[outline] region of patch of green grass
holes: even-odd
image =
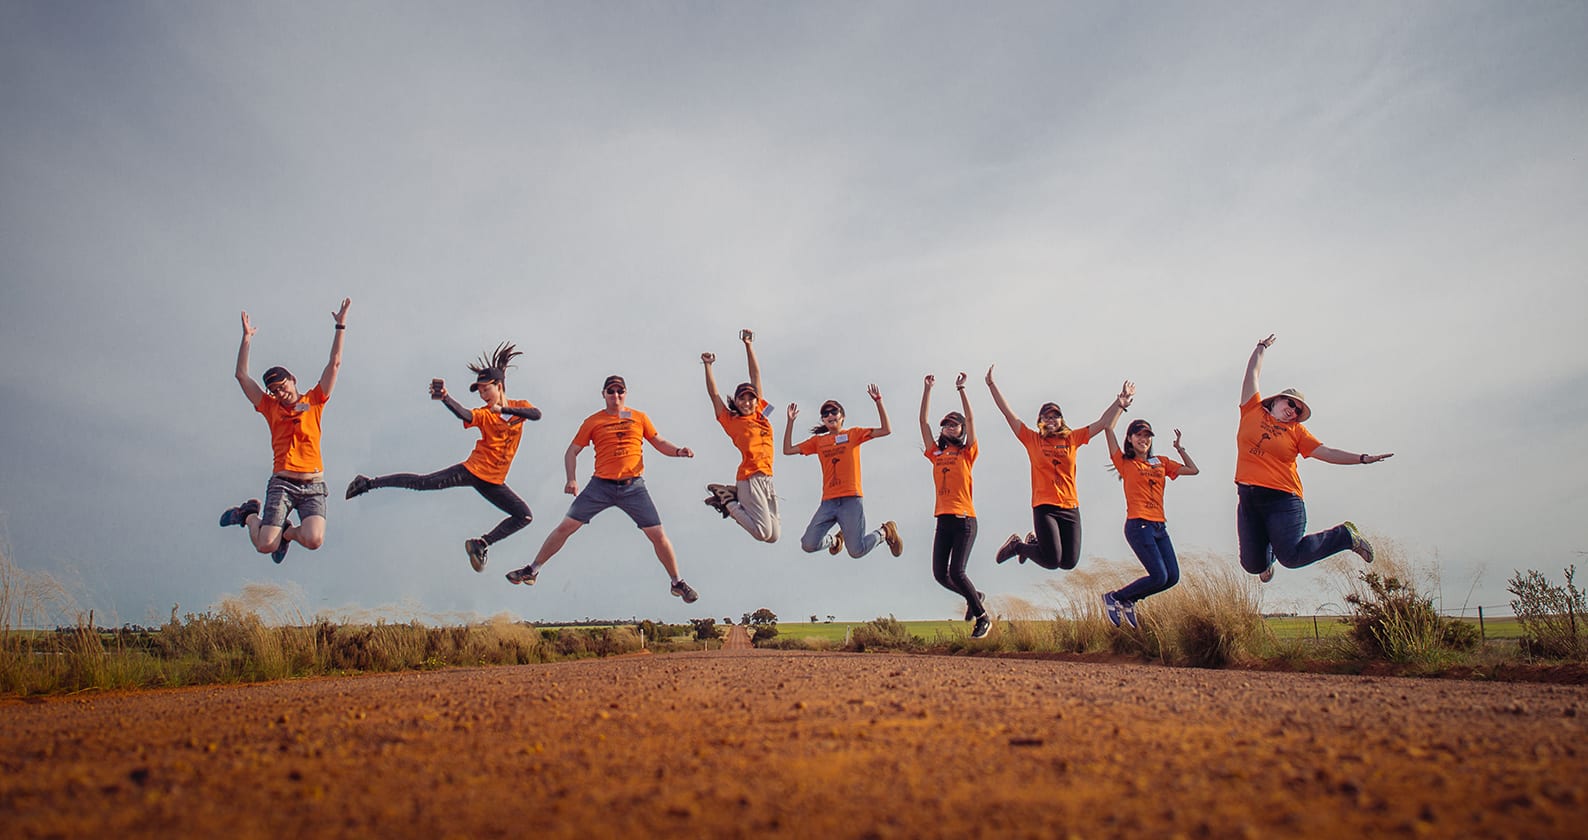
[[[1263,621],[1276,639],[1330,639],[1347,635],[1350,627],[1339,616],[1331,615],[1297,616],[1269,617]],[[1487,640],[1522,638],[1523,633],[1522,624],[1514,617],[1485,617],[1483,624],[1483,633]],[[1476,617],[1450,619],[1475,625],[1479,622]]]
[[[830,623],[788,622],[779,621],[779,636],[799,639],[810,638],[841,644],[853,628],[868,622],[834,622]],[[953,637],[956,632],[967,636],[972,626],[968,622],[947,620],[931,620],[927,621],[902,621],[908,632],[926,642],[936,641],[940,636],[945,640]]]

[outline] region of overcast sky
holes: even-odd
[[[1235,565],[1234,439],[1241,374],[1254,341],[1274,332],[1262,389],[1302,388],[1315,410],[1308,427],[1328,446],[1397,455],[1373,467],[1301,465],[1313,527],[1350,519],[1437,570],[1444,608],[1505,604],[1511,572],[1534,567],[1555,578],[1588,549],[1588,346],[1581,323],[1588,301],[1588,6],[1581,3],[516,3],[73,3],[0,1],[0,539],[16,566],[57,576],[100,623],[160,621],[266,582],[294,592],[304,615],[734,618],[765,605],[787,620],[957,617],[964,605],[931,580],[932,482],[916,423],[923,374],[939,376],[933,419],[952,407],[954,372],[969,371],[983,452],[975,473],[980,533],[969,574],[983,591],[1042,602],[1058,572],[991,562],[1002,538],[1031,527],[1026,458],[981,384],[988,365],[1022,418],[1053,399],[1075,424],[1095,420],[1127,377],[1139,385],[1134,416],[1179,429],[1203,473],[1169,485],[1166,512],[1177,549]],[[712,418],[697,358],[714,350],[724,389],[745,378],[739,328],[755,329],[768,398],[779,407],[841,400],[853,425],[876,425],[864,386],[880,385],[896,433],[862,448],[868,519],[899,521],[905,556],[803,554],[797,539],[820,500],[814,459],[777,456],[783,541],[760,545],[701,503],[706,483],[731,480],[738,455]],[[253,373],[283,363],[308,387],[325,363],[341,298],[352,297],[344,365],[323,422],[331,510],[324,549],[293,548],[279,568],[216,520],[224,508],[262,494],[271,465],[268,430],[231,378],[244,308],[254,318]],[[506,584],[564,513],[562,453],[611,372],[627,376],[630,401],[695,460],[646,453],[646,478],[699,603],[680,603],[642,535],[616,510],[576,534],[530,588]],[[535,523],[492,549],[486,574],[471,572],[461,545],[501,517],[472,491],[378,491],[348,503],[341,492],[355,473],[428,472],[463,460],[477,438],[424,393],[433,376],[466,398],[467,362],[506,339],[526,350],[507,388],[545,411],[526,431],[508,482],[535,510]],[[1084,566],[1136,568],[1121,533],[1125,505],[1101,440],[1079,454]],[[1264,607],[1309,612],[1340,597],[1322,570],[1281,571]]]

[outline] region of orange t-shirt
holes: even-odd
[[[1023,425],[1017,437],[1027,451],[1031,466],[1032,506],[1047,504],[1065,508],[1079,508],[1075,479],[1076,472],[1075,448],[1085,444],[1092,438],[1089,427],[1074,429],[1068,434],[1045,438],[1029,427]]]
[[[320,448],[321,428],[320,421],[324,406],[328,398],[324,391],[317,385],[306,394],[300,395],[300,401],[291,408],[284,408],[274,397],[266,392],[255,405],[257,412],[263,415],[271,431],[274,472],[323,473],[323,464]]]
[[[743,480],[755,474],[772,475],[774,451],[774,433],[772,424],[768,416],[770,405],[768,401],[759,398],[753,415],[739,415],[718,404],[716,412],[716,419],[741,453],[742,457],[735,480]]]
[[[573,444],[581,447],[595,444],[595,477],[618,480],[639,476],[643,471],[642,445],[645,440],[657,436],[657,431],[645,412],[625,407],[616,417],[604,410],[591,414],[583,423],[573,438]]]
[[[934,464],[933,475],[936,492],[934,516],[951,515],[974,517],[972,468],[978,455],[978,444],[973,441],[967,449],[953,444],[942,450],[935,445],[923,452],[924,456]]]
[[[835,432],[815,435],[800,443],[797,448],[800,453],[806,455],[819,455],[823,480],[823,491],[822,500],[862,495],[859,446],[873,437],[874,428],[856,427]]]
[[[521,440],[523,429],[523,418],[512,416],[502,417],[492,410],[482,406],[473,409],[471,419],[463,423],[465,428],[479,428],[481,436],[470,456],[464,463],[464,467],[481,480],[496,484],[505,483],[511,464]],[[534,407],[530,402],[523,400],[506,400],[503,407],[528,409]]]
[[[1182,464],[1166,457],[1154,455],[1145,460],[1126,458],[1122,451],[1111,452],[1111,458],[1122,479],[1127,509],[1127,518],[1143,519],[1158,522],[1166,522],[1163,505],[1165,481],[1175,479],[1183,468]]]
[[[1296,464],[1297,456],[1309,457],[1322,444],[1301,423],[1283,423],[1274,418],[1261,404],[1261,394],[1254,394],[1241,408],[1237,437],[1238,447],[1235,482],[1280,490],[1302,497],[1302,487]]]

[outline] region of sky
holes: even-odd
[[[265,586],[289,592],[302,615],[455,621],[504,614],[526,619],[737,617],[765,606],[785,620],[958,617],[964,603],[931,579],[932,482],[917,423],[924,374],[937,375],[933,420],[952,407],[954,374],[967,371],[982,452],[974,474],[980,534],[968,574],[996,603],[1047,603],[1065,574],[991,560],[1003,538],[1031,527],[1027,460],[981,382],[988,367],[1023,420],[1052,399],[1074,423],[1096,420],[1126,378],[1138,385],[1134,416],[1175,429],[1203,472],[1167,487],[1168,532],[1184,558],[1235,565],[1234,437],[1242,372],[1254,342],[1273,332],[1262,389],[1301,388],[1315,411],[1307,427],[1330,447],[1396,455],[1367,467],[1302,462],[1308,514],[1315,528],[1350,519],[1430,572],[1441,607],[1503,609],[1512,573],[1535,568],[1554,578],[1588,552],[1588,347],[1580,322],[1588,301],[1588,5],[1577,3],[519,3],[72,3],[0,1],[0,547],[19,570],[53,576],[102,624],[159,622]],[[809,457],[776,457],[783,540],[761,545],[703,504],[706,483],[731,481],[738,454],[712,418],[698,356],[712,350],[724,390],[746,377],[738,329],[754,329],[768,399],[802,407],[801,430],[825,398],[844,402],[850,425],[877,425],[864,388],[878,384],[895,433],[862,448],[867,519],[898,521],[904,556],[803,554],[797,540],[819,501],[819,466]],[[327,360],[334,308],[351,297],[343,367],[323,419],[329,507],[327,544],[276,566],[216,519],[225,508],[262,493],[271,467],[268,430],[232,379],[243,309],[254,319],[253,374],[280,363],[310,384]],[[561,455],[611,372],[626,376],[630,402],[695,459],[645,454],[645,476],[698,604],[673,599],[649,544],[618,511],[578,531],[531,588],[506,584],[567,510]],[[468,489],[341,496],[355,473],[430,472],[464,460],[477,437],[425,394],[433,376],[464,398],[468,362],[505,340],[525,350],[506,388],[545,412],[526,431],[508,482],[534,510],[534,524],[493,548],[484,575],[469,569],[462,541],[490,530],[501,514]],[[1122,495],[1101,440],[1079,451],[1084,568],[1131,570]],[[1262,593],[1264,610],[1312,612],[1341,598],[1332,578],[1317,567],[1281,573]]]

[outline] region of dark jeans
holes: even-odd
[[[977,535],[978,525],[975,517],[945,514],[938,516],[933,548],[933,574],[937,582],[944,587],[964,597],[973,617],[983,615],[984,609],[975,587],[965,572],[969,556]]]
[[[506,485],[487,482],[476,476],[460,463],[433,473],[424,475],[404,473],[373,477],[370,481],[371,488],[395,487],[419,491],[432,491],[464,486],[472,487],[483,497],[508,515],[491,531],[481,538],[488,544],[494,544],[532,523],[532,513],[527,504]]]
[[[1274,561],[1287,568],[1300,568],[1352,547],[1349,532],[1341,525],[1310,535],[1304,535],[1306,527],[1306,512],[1302,498],[1288,492],[1252,485],[1238,484],[1237,520],[1240,559],[1243,570],[1253,574],[1261,574]]]
[[[1078,565],[1081,539],[1081,522],[1078,508],[1064,508],[1045,504],[1033,507],[1034,531],[1037,544],[1023,543],[1020,549],[1020,557],[1047,569],[1073,569]]]
[[[1121,601],[1138,601],[1171,588],[1179,581],[1180,572],[1176,556],[1165,523],[1137,518],[1126,519],[1124,534],[1126,540],[1144,567],[1146,574],[1115,593],[1115,597]]]

